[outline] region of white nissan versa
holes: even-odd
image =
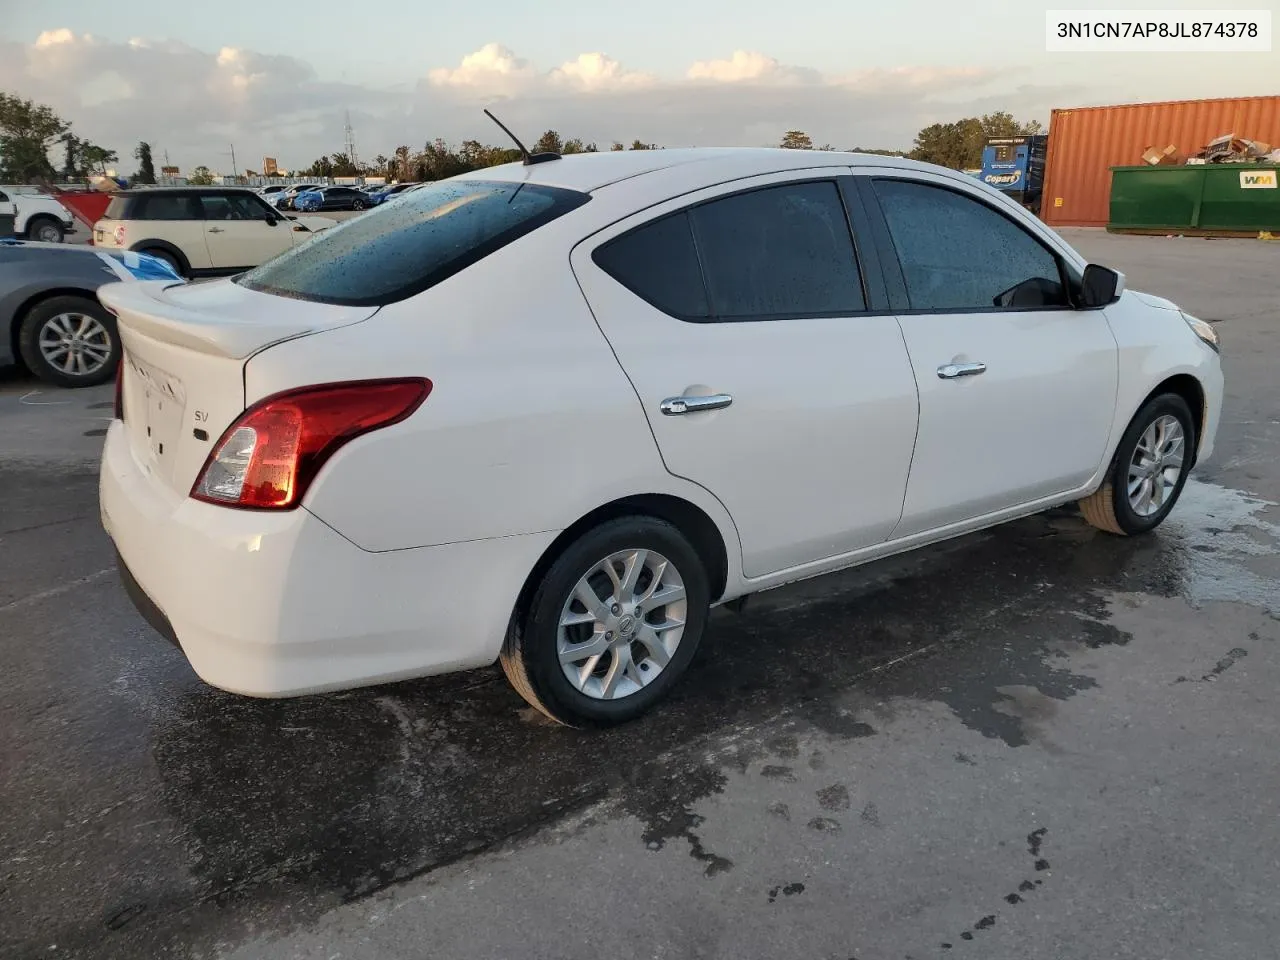
[[[282,697],[477,667],[499,658],[517,691],[555,720],[597,725],[634,718],[668,693],[694,656],[712,605],[1078,500],[1089,523],[1116,534],[1144,534],[1166,518],[1195,462],[1211,453],[1224,387],[1214,330],[1163,299],[1127,290],[1119,273],[1088,263],[1051,230],[998,192],[954,171],[881,156],[765,149],[694,149],[536,157],[425,186],[232,279],[196,284],[110,284],[99,295],[117,317],[126,360],[101,465],[101,510],[133,600],[211,685],[243,694]]]

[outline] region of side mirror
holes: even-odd
[[[1123,288],[1123,278],[1117,271],[1091,262],[1085,268],[1081,283],[1081,305],[1086,308],[1094,308],[1106,306],[1116,301]]]

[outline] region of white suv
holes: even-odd
[[[228,188],[182,188],[123,191],[113,197],[102,219],[94,225],[93,245],[111,249],[126,249],[151,254],[171,264],[178,273],[187,278],[233,275],[255,266],[310,238],[314,233],[334,226],[337,221],[320,217],[284,217],[252,190]]]

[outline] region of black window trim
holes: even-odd
[[[865,212],[860,209],[853,212],[844,182],[853,179],[844,167],[822,168],[822,176],[797,177],[755,184],[707,197],[649,218],[595,245],[590,254],[593,265],[609,278],[661,313],[683,322],[709,325],[870,316],[894,311],[877,309],[873,304],[888,304],[882,293],[868,277],[871,256],[864,256],[854,225],[865,217]],[[849,233],[864,303],[864,309],[854,311],[850,310],[720,317],[713,312],[711,296],[697,230],[690,215],[693,210],[716,202],[775,188],[814,183],[831,183],[836,189],[838,199],[844,214],[844,223]],[[673,217],[683,217],[692,240],[709,313],[705,317],[673,313],[659,306],[635,288],[615,278],[604,269],[596,258],[597,253],[622,240],[635,232]]]
[[[1078,304],[1079,281],[1065,257],[1010,215],[982,197],[953,185],[912,176],[907,170],[900,173],[888,171],[856,175],[857,189],[870,215],[871,235],[879,253],[884,280],[889,289],[890,300],[897,315],[997,314],[1075,311],[1101,308],[1084,308]],[[874,185],[877,180],[903,181],[917,185],[948,191],[977,203],[1001,217],[1044,249],[1053,259],[1059,271],[1059,279],[1067,293],[1067,304],[1052,306],[999,307],[995,305],[948,308],[915,308],[910,305],[903,269]]]

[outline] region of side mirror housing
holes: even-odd
[[[1123,276],[1116,271],[1098,264],[1090,263],[1086,267],[1082,276],[1080,294],[1081,306],[1085,308],[1096,308],[1105,306],[1115,302],[1123,290]]]

